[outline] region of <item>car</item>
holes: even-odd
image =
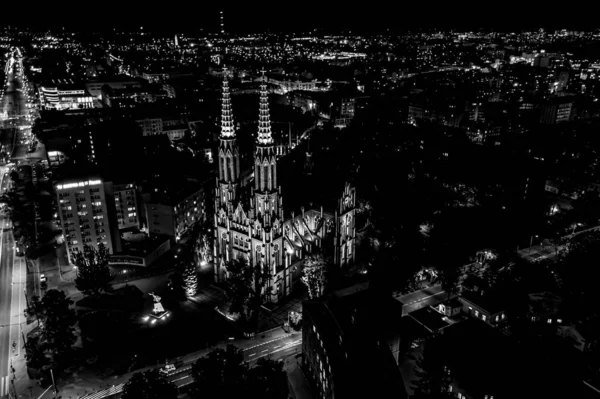
[[[174,365],[175,364],[168,364],[166,365],[158,371],[162,374],[168,375],[170,373],[175,371],[176,369]]]

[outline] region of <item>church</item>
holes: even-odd
[[[250,267],[261,268],[271,276],[264,289],[270,288],[270,302],[277,302],[289,295],[300,279],[305,257],[315,251],[320,249],[325,256],[332,259],[335,266],[343,268],[353,263],[355,258],[355,221],[356,189],[348,183],[344,183],[329,209],[319,206],[301,207],[293,212],[285,213],[282,188],[278,181],[278,159],[272,135],[266,77],[263,69],[260,92],[258,130],[255,145],[253,168],[253,177],[248,186],[244,186],[241,179],[240,154],[237,140],[227,76],[225,70],[222,92],[221,123],[218,152],[218,176],[216,180],[214,227],[214,282],[224,282],[228,277],[227,262],[240,257],[246,258]],[[315,189],[305,186],[301,191]]]

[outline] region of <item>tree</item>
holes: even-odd
[[[161,375],[159,371],[155,369],[144,372],[135,373],[125,385],[124,384],[122,398],[125,399],[176,399],[178,395],[177,387],[171,382],[167,380],[165,376]]]
[[[326,281],[327,263],[322,254],[318,253],[316,254],[309,255],[305,261],[301,281],[305,284],[308,289],[309,297],[312,299],[322,296],[325,288]]]
[[[283,362],[271,360],[263,357],[259,359],[254,367],[248,370],[248,396],[252,397],[268,399],[287,399],[289,394],[289,390],[287,374],[284,368]]]
[[[197,397],[212,398],[238,398],[246,396],[244,391],[246,378],[247,378],[248,366],[244,361],[243,352],[232,345],[228,345],[225,349],[219,348],[212,351],[205,356],[200,358],[193,364],[191,373],[194,380],[194,390]]]
[[[449,369],[444,362],[443,351],[438,338],[434,337],[426,341],[420,355],[416,360],[415,374],[417,378],[413,383],[414,385],[415,397],[422,399],[434,399],[450,397],[449,392],[449,388],[452,383]]]
[[[196,268],[194,262],[186,262],[184,268],[182,278],[183,278],[184,286],[185,293],[187,297],[191,297],[196,295],[198,287],[198,278]]]
[[[250,304],[253,291],[253,274],[252,269],[248,264],[247,258],[240,257],[230,261],[227,265],[228,278],[227,279],[224,286],[226,297],[230,304],[230,312],[245,315]]]
[[[249,266],[247,258],[240,257],[231,261],[227,265],[228,277],[224,285],[225,294],[230,304],[230,312],[240,314],[247,321],[257,318],[260,306],[270,293],[270,287],[265,286],[270,276],[270,275],[262,265],[254,268]]]
[[[26,359],[27,367],[39,370],[42,370],[48,368],[50,364],[50,361],[44,352],[40,344],[40,335],[30,335],[25,345],[25,355]]]
[[[29,306],[26,310],[27,314],[38,317],[40,327],[38,344],[40,348],[50,360],[52,365],[59,365],[63,364],[68,360],[72,345],[75,343],[76,339],[74,332],[74,326],[76,322],[76,315],[74,310],[69,307],[74,303],[66,295],[63,291],[55,290],[48,290],[41,300],[38,296],[32,297]]]
[[[109,249],[100,242],[97,249],[91,246],[84,245],[83,252],[76,252],[72,257],[71,261],[77,268],[77,277],[75,281],[77,289],[86,295],[97,295],[110,289],[110,282],[112,278],[108,264],[110,257]]]
[[[195,249],[197,256],[202,265],[204,264],[212,262],[212,236],[207,233],[201,233],[197,239],[195,245]]]

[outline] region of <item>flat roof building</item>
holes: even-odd
[[[114,215],[114,201],[112,183],[105,183],[100,177],[90,177],[82,179],[72,179],[58,181],[55,187],[59,208],[59,214],[65,240],[67,244],[67,253],[70,261],[74,254],[83,250],[83,246],[87,245],[97,248],[99,243],[104,244],[109,250],[111,254],[120,251],[120,237]]]

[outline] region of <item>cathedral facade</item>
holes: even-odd
[[[324,211],[323,207],[284,214],[281,188],[277,180],[277,156],[275,144],[272,136],[266,80],[264,70],[260,93],[258,131],[254,155],[253,180],[250,187],[242,187],[240,168],[240,158],[233,118],[230,96],[226,72],[223,83],[221,126],[218,154],[218,176],[216,180],[214,227],[214,277],[216,282],[225,281],[228,277],[227,263],[241,256],[247,259],[249,267],[260,268],[271,276],[265,287],[271,289],[270,302],[277,302],[291,293],[292,289],[300,278],[305,257],[319,248],[340,268],[355,262],[355,224],[354,220],[356,199],[355,189],[346,183],[335,208]],[[240,193],[250,189],[249,198]]]

